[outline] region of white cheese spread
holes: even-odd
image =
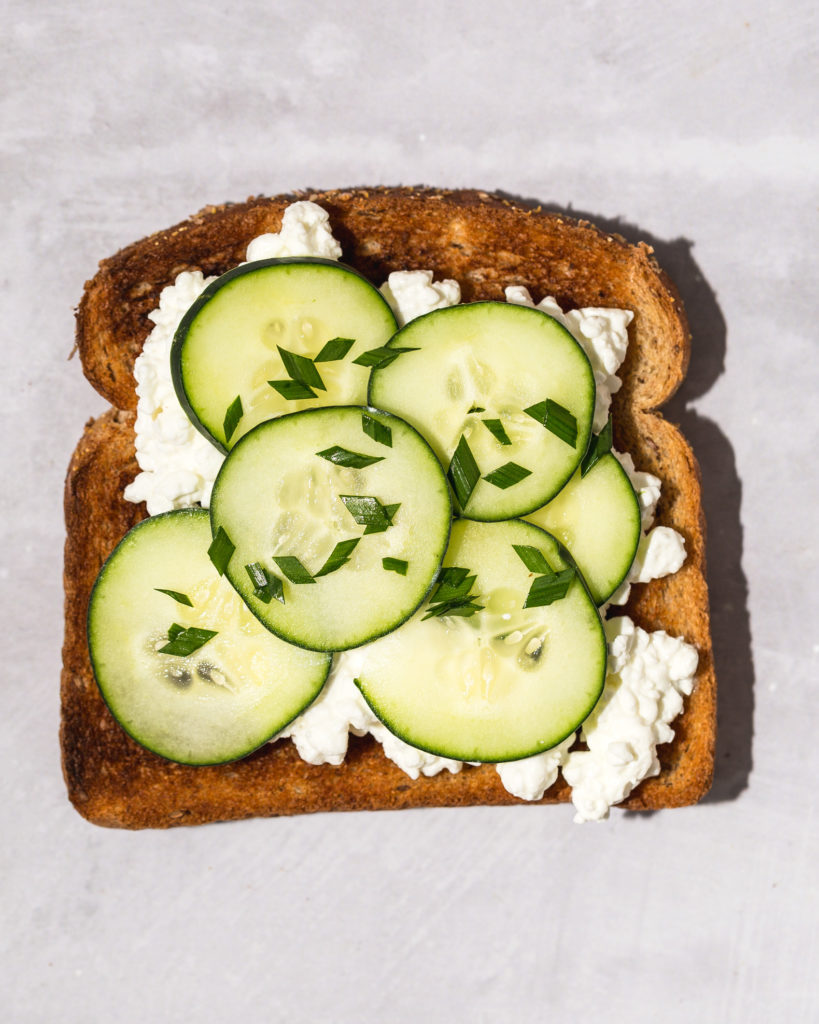
[[[596,434],[603,429],[608,418],[612,395],[619,391],[622,383],[616,373],[625,358],[628,342],[627,329],[633,318],[632,311],[621,309],[607,309],[591,307],[573,310],[564,314],[554,297],[546,297],[536,305],[527,288],[520,286],[510,286],[505,289],[505,295],[508,302],[539,309],[555,319],[569,331],[585,351],[592,366],[596,387],[596,397],[592,428]]]
[[[437,282],[433,280],[433,272],[428,270],[392,272],[380,290],[393,310],[400,326],[404,326],[409,321],[434,310],[460,304],[460,285],[455,281],[449,279]]]
[[[208,506],[214,480],[224,457],[191,423],[176,397],[170,374],[170,353],[174,334],[183,315],[213,278],[205,279],[199,270],[178,274],[174,284],[163,289],[158,308],[147,314],[155,325],[136,361],[134,370],[138,400],[136,423],[136,455],[141,471],[124,492],[125,499],[134,502],[146,501],[149,516],[198,503]]]
[[[674,733],[669,724],[682,710],[683,698],[692,692],[698,657],[696,650],[690,645],[661,631],[649,633],[636,626],[627,616],[606,621],[605,625],[609,646],[609,667],[604,692],[594,710],[582,727],[581,736],[589,748],[569,753],[563,766],[563,774],[572,789],[572,800],[577,811],[575,822],[607,818],[610,806],[624,799],[641,780],[659,773],[660,767],[656,752],[657,745],[672,740]]]
[[[559,770],[565,762],[569,751],[575,742],[577,736],[573,733],[559,745],[542,753],[525,759],[496,764],[496,769],[504,788],[513,795],[523,800],[532,801],[540,800],[557,779]]]
[[[505,789],[524,800],[538,800],[555,781],[560,767],[573,788],[578,820],[606,817],[610,805],[624,798],[641,779],[657,772],[656,745],[674,736],[667,723],[681,710],[683,693],[690,693],[697,651],[663,633],[647,634],[623,617],[606,624],[610,642],[610,666],[603,697],[582,730],[590,751],[570,753],[574,734],[553,749],[527,759],[496,766]],[[124,492],[128,501],[146,501],[150,515],[194,504],[208,505],[213,484],[224,457],[189,421],[177,400],[170,377],[170,348],[181,317],[211,281],[198,272],[183,272],[161,293],[159,308],[148,315],[155,325],[134,368],[137,386],[136,451],[141,472]],[[366,655],[366,647],[336,654],[328,681],[317,700],[276,738],[290,738],[303,759],[312,764],[340,765],[346,754],[349,734],[374,736],[390,759],[412,778],[462,770],[462,763],[419,751],[392,735],[370,710],[354,682]],[[598,392],[592,429],[599,431],[606,424],[612,395],[622,386],[616,373],[625,356],[631,311],[590,308],[563,313],[553,298],[545,298],[536,306],[561,322],[584,348],[592,365]],[[617,453],[639,497],[644,535],[629,577],[610,603],[625,602],[631,582],[643,582],[678,570],[685,557],[684,540],[672,530],[659,526],[647,534],[660,493],[660,481],[650,474],[636,472],[630,456]],[[328,213],[314,203],[298,201],[284,211],[281,231],[259,236],[248,245],[247,261],[285,256],[317,256],[338,260],[342,251],[330,229]],[[460,303],[460,287],[454,280],[434,281],[432,270],[394,272],[380,288],[401,325],[427,312]],[[525,287],[507,287],[506,300],[535,307]]]
[[[336,260],[341,257],[342,251],[330,228],[328,213],[318,205],[308,201],[302,201],[291,204],[284,212],[281,229],[278,233],[265,233],[252,240],[247,248],[246,257],[248,262],[271,258],[313,256]]]

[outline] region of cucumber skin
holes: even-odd
[[[91,618],[96,592],[110,563],[121,548],[132,541],[135,534],[143,528],[148,528],[158,520],[170,517],[183,517],[200,518],[209,515],[208,510],[196,507],[173,510],[143,519],[132,527],[117,544],[103,564],[96,578],[90,594],[86,616],[86,636],[89,656],[95,683],[105,705],[114,720],[124,733],[142,748],[169,763],[198,767],[213,766],[232,763],[247,757],[268,743],[309,707],[316,700],[323,690],[332,667],[332,654],[327,658],[327,669],[321,685],[312,699],[286,723],[274,729],[268,737],[245,751],[229,758],[215,761],[189,760],[172,758],[148,745],[123,724],[111,704],[99,679],[91,637]]]
[[[182,371],[182,350],[191,324],[200,311],[221,288],[237,277],[270,266],[301,264],[323,265],[351,273],[366,283],[378,295],[394,321],[395,317],[390,306],[372,282],[356,269],[339,261],[318,257],[279,257],[245,263],[230,269],[208,285],[183,316],[175,333],[171,348],[170,362],[172,383],[179,403],[193,426],[223,454],[227,455],[231,449],[214,437],[201,421],[189,401],[184,387]],[[396,330],[399,324],[395,321]]]
[[[534,312],[553,322],[558,329],[570,340],[587,364],[593,393],[591,403],[592,413],[585,442],[579,437],[577,449],[579,454],[575,464],[566,477],[545,500],[540,500],[530,508],[522,510],[512,517],[500,514],[494,517],[487,516],[482,519],[475,519],[462,511],[455,516],[480,522],[500,522],[519,519],[536,511],[555,497],[570,480],[580,464],[593,438],[592,424],[596,390],[593,367],[586,352],[574,336],[557,320],[541,310],[524,307],[498,300],[479,300],[471,303],[460,303],[456,306],[433,310],[415,318],[397,330],[384,347],[401,347],[402,335],[408,328],[413,327],[429,317],[464,309],[485,306],[500,306],[505,308],[511,305],[515,308]],[[379,371],[379,367],[373,367],[370,373],[367,396],[368,404],[374,407],[373,391],[375,384],[375,376]]]
[[[524,520],[516,519],[503,522],[519,522],[544,534],[554,542],[566,563],[575,569],[576,579],[584,589],[592,606],[596,610],[600,636],[607,654],[602,661],[602,671],[596,696],[588,708],[582,720],[573,728],[569,729],[557,740],[548,747],[536,749],[524,754],[516,753],[504,758],[478,762],[495,764],[525,759],[553,749],[578,730],[582,724],[593,712],[603,693],[607,676],[608,654],[608,645],[602,619],[597,604],[583,576],[570,553],[560,541],[543,528]],[[372,704],[367,699],[361,680],[356,676],[354,683],[371,711],[386,728],[399,739],[418,750],[440,757],[473,763],[479,759],[472,757],[459,757],[457,752],[433,749],[402,733],[400,727],[396,727]]]
[[[441,567],[449,544],[454,516],[450,489],[447,482],[445,490],[449,504],[450,515],[445,537],[438,561],[436,571],[417,605],[398,622],[387,630],[369,635],[358,643],[343,650],[354,650],[393,632],[410,619],[427,600],[435,586],[437,574]],[[278,422],[294,416],[302,416],[314,413],[355,409],[362,413],[383,417],[400,422],[416,435],[428,450],[430,456],[440,468],[440,464],[430,444],[417,429],[397,415],[368,405],[369,406],[323,406],[318,408],[282,414],[274,419]],[[296,647],[313,652],[333,654],[338,652],[338,647],[312,647],[291,638],[274,628],[262,618],[260,612],[245,597],[235,584],[228,564],[225,575],[249,610],[265,628],[280,639]],[[265,421],[257,425],[241,437],[237,445],[243,442],[255,432],[268,425],[272,421]],[[216,535],[218,527],[211,514],[210,524],[212,537]],[[213,487],[213,495],[217,493],[221,468]],[[237,572],[236,577],[243,579],[241,574]]]
[[[608,452],[599,459],[598,465],[608,459],[613,460],[628,487],[633,500],[633,509],[637,525],[630,559],[620,579],[606,591],[602,591],[598,594],[592,591],[591,586],[586,586],[598,607],[606,603],[622,584],[628,575],[636,556],[642,534],[641,523],[641,510],[638,496],[625,470],[612,452]],[[569,550],[555,537],[556,541],[571,559]],[[530,523],[541,529],[553,536],[548,530],[536,523]],[[588,476],[592,475],[597,468],[597,464],[589,471]],[[537,509],[527,515],[535,515],[541,509]],[[590,446],[594,438],[590,437],[589,444]],[[571,478],[564,487],[571,483]],[[532,521],[526,518],[527,523]],[[553,497],[558,497],[561,492]],[[580,574],[580,569],[576,567]]]

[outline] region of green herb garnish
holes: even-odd
[[[364,432],[374,440],[386,446],[392,447],[392,432],[390,427],[366,413],[362,413],[362,428]]]
[[[473,615],[484,607],[476,603],[479,596],[470,593],[476,579],[476,575],[470,575],[470,570],[460,567],[448,567],[439,571],[436,579],[437,585],[430,599],[429,608],[422,621],[432,617],[455,616],[468,617]]]
[[[612,421],[610,416],[606,424],[599,434],[593,436],[590,444],[581,462],[581,478],[586,476],[589,472],[603,456],[611,451],[612,445]]]
[[[382,456],[371,456],[351,451],[335,444],[331,447],[315,454],[338,466],[359,469],[367,467],[383,460]]]
[[[282,348],[281,345],[277,347],[286,371],[293,380],[315,389],[326,391],[326,387],[313,361],[309,358]]]
[[[208,554],[219,575],[223,575],[235,550],[235,546],[222,526],[220,526],[217,531],[208,549]]]
[[[525,608],[546,606],[558,600],[564,598],[575,576],[575,569],[570,567],[550,576],[545,575],[536,577],[531,586],[529,593],[523,606]]]
[[[350,349],[355,343],[355,339],[337,337],[328,341],[314,358],[312,362],[324,362],[341,360],[346,356]]]
[[[215,636],[218,632],[194,627],[185,628],[175,623],[168,630],[169,642],[159,649],[159,653],[162,653],[184,657],[193,653]]]
[[[469,414],[485,412],[486,411],[484,407],[477,406],[473,406],[468,410]]]
[[[243,415],[243,409],[241,397],[238,395],[228,407],[225,414],[223,424],[223,429],[225,437],[225,443],[229,442],[238,425]]]
[[[287,578],[294,584],[311,584],[315,583],[314,578],[296,556],[273,556],[273,559]]]
[[[447,474],[461,509],[464,509],[481,475],[471,450],[465,437],[462,435],[450,462]]]
[[[377,498],[372,496],[350,495],[339,495],[350,513],[358,524],[365,526],[364,534],[369,534],[383,532],[392,525],[393,518],[401,503],[384,506]]]
[[[502,489],[506,489],[520,482],[528,476],[531,475],[531,471],[513,462],[507,462],[507,463],[486,475],[483,479],[497,487]]]
[[[575,448],[577,443],[577,421],[573,414],[558,403],[549,399],[522,410],[566,443]]]
[[[359,542],[360,538],[353,538],[337,543],[323,566],[315,575],[316,578],[326,575],[335,571],[348,562],[351,554]]]
[[[318,398],[317,394],[308,386],[300,382],[292,380],[269,380],[267,383],[277,391],[281,396],[287,400],[297,400],[313,398]]]
[[[408,567],[408,561],[391,557],[385,557],[381,559],[384,570],[395,572],[403,576],[407,575]]]
[[[362,355],[353,360],[353,364],[379,369],[387,366],[404,353],[419,350],[416,348],[403,348],[399,347],[393,348],[382,346],[365,351]]]
[[[245,565],[247,571],[254,586],[254,595],[268,605],[273,598],[284,604],[285,600],[282,580],[257,562]]]
[[[468,570],[461,569],[456,567],[458,575],[447,575],[447,570],[444,571],[444,575],[440,578],[436,589],[431,600],[436,603],[442,603],[456,601],[468,596],[477,577],[468,574]]]
[[[170,597],[177,602],[188,607],[194,607],[189,597],[182,593],[171,590],[159,588],[154,588],[155,591],[162,593]]]
[[[547,576],[555,576],[554,571],[541,551],[535,547],[530,545],[512,545],[515,551],[529,571],[535,573]]]
[[[500,419],[487,418],[481,421],[490,431],[496,439],[502,445],[511,445],[512,443],[501,423]]]

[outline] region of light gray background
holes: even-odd
[[[2,0],[0,261],[4,358],[2,530],[4,665],[2,732],[0,1017],[5,1021],[417,1021],[792,1022],[817,1020],[817,776],[816,479],[817,17],[813,3],[556,3],[199,3],[58,4]],[[705,476],[721,734],[714,795],[696,808],[575,827],[570,808],[515,808],[317,816],[137,834],[101,830],[84,822],[66,802],[57,744],[61,622],[61,486],[69,456],[87,418],[103,410],[71,351],[74,307],[99,258],[210,203],[298,187],[417,183],[496,189],[584,213],[632,238],[650,238],[688,303],[695,343],[690,378],[668,411],[692,439]]]

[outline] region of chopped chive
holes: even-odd
[[[296,556],[273,556],[273,559],[287,578],[294,584],[312,584],[316,582],[313,577]]]
[[[208,549],[208,554],[219,575],[223,575],[235,550],[235,546],[222,526],[220,526],[217,531]]]
[[[268,605],[273,598],[285,604],[283,584],[281,579],[262,566],[259,562],[245,565],[247,571],[254,586],[254,595]]]
[[[281,396],[287,400],[296,400],[314,398],[318,397],[315,392],[308,386],[300,382],[292,380],[269,380],[267,383],[277,391]]]
[[[533,582],[523,606],[525,608],[546,606],[565,597],[575,575],[574,567],[570,567],[550,576],[537,576]]]
[[[465,437],[462,435],[450,462],[447,474],[461,509],[464,509],[481,475],[471,450]]]
[[[243,415],[243,409],[241,396],[237,395],[226,411],[223,423],[223,429],[225,437],[225,443],[229,442],[238,425]]]
[[[451,567],[441,568],[436,575],[435,582],[440,585],[446,583],[452,586],[458,586],[469,574],[469,569],[453,566]]]
[[[218,632],[194,627],[183,628],[176,623],[168,630],[169,642],[159,649],[159,653],[163,653],[182,657],[190,655],[207,643]]]
[[[316,578],[326,575],[335,571],[348,562],[351,554],[359,542],[360,538],[353,538],[344,541],[338,542],[322,567],[315,575]]]
[[[486,411],[484,407],[476,406],[472,406],[468,411],[470,414],[475,413],[480,413]]]
[[[467,617],[473,615],[484,607],[476,603],[476,595],[470,593],[477,577],[466,568],[458,567],[449,567],[440,570],[436,578],[437,586],[430,599],[428,611],[423,617],[422,621],[432,617],[455,616]]]
[[[477,577],[474,575],[467,575],[460,581],[456,583],[452,583],[444,581],[439,584],[431,599],[432,603],[445,603],[458,600],[468,595]]]
[[[501,445],[511,445],[512,443],[501,423],[500,419],[493,419],[490,418],[480,421],[486,426]]]
[[[586,476],[589,472],[604,455],[611,451],[612,445],[612,421],[610,416],[606,424],[599,434],[593,436],[590,444],[581,462],[581,478]]]
[[[404,353],[419,350],[416,348],[393,348],[382,346],[365,351],[362,355],[353,360],[353,364],[379,369],[387,366]]]
[[[507,462],[507,463],[486,475],[483,479],[497,487],[502,489],[506,489],[520,482],[528,476],[531,475],[531,471],[513,462]]]
[[[319,373],[312,360],[306,357],[278,346],[277,347],[286,371],[293,380],[307,386],[320,390],[327,391]]]
[[[351,451],[335,444],[331,447],[315,454],[338,466],[359,469],[367,467],[383,460],[382,456],[371,456]]]
[[[341,360],[346,356],[350,349],[355,343],[355,339],[337,337],[328,341],[314,358],[312,362],[324,362]]]
[[[189,597],[182,593],[170,590],[159,588],[154,588],[155,591],[162,593],[170,597],[177,602],[190,607],[194,607]]]
[[[364,531],[364,535],[374,534],[384,532],[392,525],[390,521],[385,519],[377,523],[372,523],[367,526]]]
[[[365,534],[383,532],[392,525],[392,519],[401,503],[385,506],[376,498],[372,496],[350,495],[339,495],[350,513],[358,524],[366,527]]]
[[[384,514],[383,518],[377,522],[368,523],[364,531],[364,535],[383,532],[393,524],[393,518],[395,514],[400,506],[400,502],[385,506],[381,505]]]
[[[382,560],[382,566],[385,570],[395,572],[403,576],[407,575],[408,567],[408,561],[391,557],[384,557]]]
[[[365,433],[377,442],[387,446],[392,447],[392,432],[390,427],[371,416],[366,413],[362,413],[362,428]]]
[[[558,403],[549,399],[522,410],[566,443],[572,447],[576,447],[577,441],[577,423],[574,415]]]
[[[468,617],[473,615],[478,611],[483,610],[484,606],[471,601],[463,602],[450,602],[433,607],[422,617],[422,621],[432,617],[455,616]]]
[[[555,576],[554,571],[541,551],[535,547],[530,545],[512,545],[515,551],[526,567],[531,572],[542,575],[549,576]]]

